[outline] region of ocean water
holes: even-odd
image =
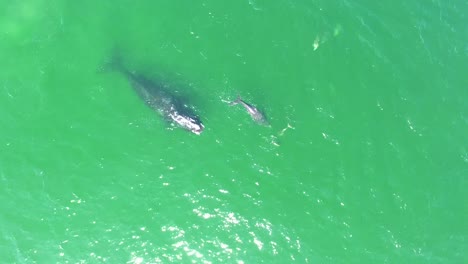
[[[0,263],[467,263],[467,257],[468,93],[468,3],[461,0],[394,1],[256,0],[227,1],[109,0],[93,1],[41,0],[0,0]],[[129,69],[170,86],[193,106],[206,127],[200,136],[169,126],[140,100],[122,74],[102,71],[102,66],[117,52]],[[256,125],[242,108],[225,103],[239,96],[260,108],[267,115],[270,126]]]

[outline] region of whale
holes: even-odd
[[[268,122],[265,116],[258,108],[253,105],[248,103],[245,101],[239,96],[238,95],[237,99],[229,103],[231,106],[240,104],[241,105],[242,105],[247,112],[256,123],[263,125],[268,125]]]
[[[118,59],[113,59],[111,62],[104,66],[103,70],[111,70],[116,71],[123,75],[130,83],[133,89],[144,102],[148,106],[160,115],[165,120],[172,124],[182,128],[199,136],[204,130],[204,126],[200,119],[188,105],[180,98],[168,89],[167,85],[153,81],[148,78],[147,77],[129,70]]]

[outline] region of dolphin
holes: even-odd
[[[143,76],[135,73],[129,70],[115,57],[107,66],[106,64],[104,70],[114,70],[124,75],[131,84],[134,90],[145,103],[151,108],[157,112],[166,120],[173,124],[175,124],[195,134],[200,135],[204,129],[204,126],[197,115],[184,103],[172,93],[163,84],[154,82]]]
[[[268,125],[268,122],[264,114],[254,106],[246,102],[239,96],[238,96],[236,100],[229,103],[229,105],[233,106],[234,105],[240,104],[246,109],[248,113],[252,118],[253,120],[259,124],[266,125]]]

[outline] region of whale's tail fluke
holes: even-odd
[[[240,95],[238,93],[236,100],[229,102],[230,107],[231,106],[236,105],[240,103],[241,103],[242,99]]]

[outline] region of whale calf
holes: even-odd
[[[254,121],[260,124],[264,125],[268,125],[268,122],[264,114],[254,106],[246,102],[239,96],[238,96],[236,100],[229,103],[229,105],[233,106],[234,105],[241,104],[247,111]]]
[[[143,76],[130,71],[125,67],[119,61],[114,59],[112,62],[106,65],[105,69],[110,69],[118,72],[124,75],[131,84],[133,88],[142,100],[151,108],[160,114],[164,119],[185,129],[195,134],[199,135],[204,131],[204,126],[197,115],[181,100],[168,90],[163,84],[154,82]]]

